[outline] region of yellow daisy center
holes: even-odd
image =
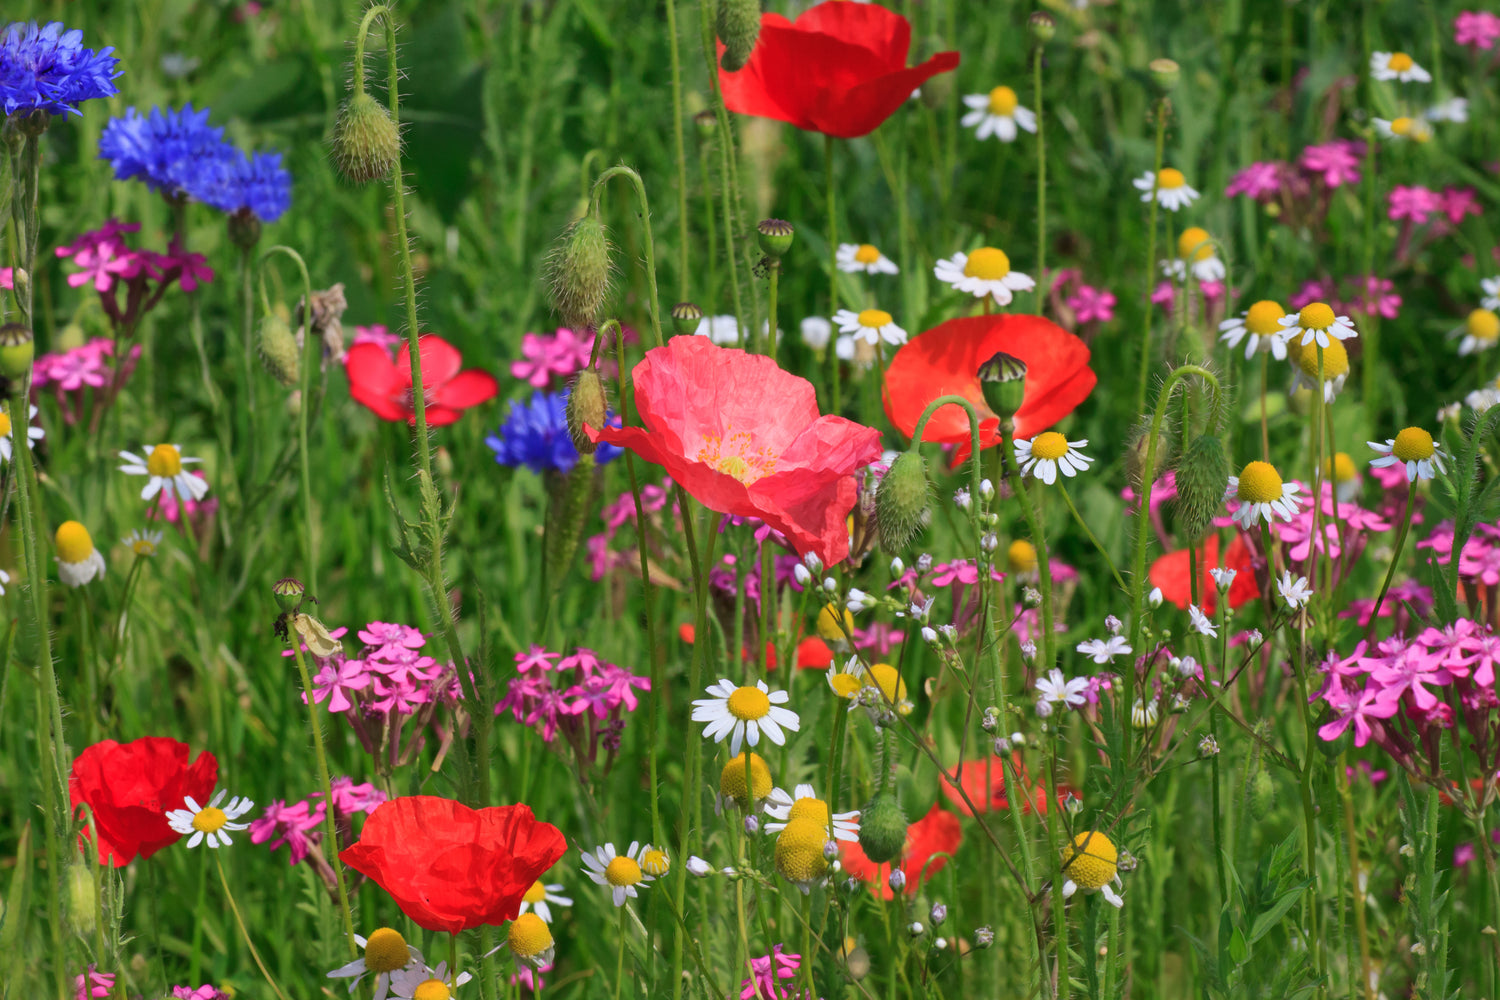
[[[669,871],[670,863],[668,856],[664,851],[657,849],[650,849],[645,852],[642,859],[642,868],[646,873],[656,877],[664,876]]]
[[[9,414],[0,410],[0,436],[7,437],[11,435],[12,426]]]
[[[807,818],[799,818],[788,823],[778,836],[774,853],[777,870],[785,877],[794,882],[807,882],[822,876],[829,864],[822,851],[827,840],[826,824]]]
[[[95,552],[89,531],[79,522],[71,520],[62,523],[56,530],[55,539],[58,555],[61,562],[71,564],[83,563]]]
[[[1271,336],[1283,330],[1278,321],[1287,314],[1279,303],[1273,300],[1262,300],[1253,304],[1247,312],[1245,320],[1246,329],[1251,333],[1260,336]]]
[[[989,93],[989,110],[992,115],[1004,117],[1009,117],[1013,115],[1018,105],[1018,97],[1013,89],[1003,85],[993,88]]]
[[[803,797],[795,800],[788,813],[787,822],[791,823],[803,819],[810,820],[825,828],[830,825],[830,811],[827,805],[823,800],[813,797]]]
[[[1160,189],[1175,189],[1185,186],[1186,181],[1183,173],[1175,168],[1164,168],[1157,173],[1157,184]]]
[[[182,462],[180,450],[169,444],[159,444],[153,449],[146,462],[148,472],[153,476],[167,478],[175,477],[182,472]]]
[[[1116,876],[1118,856],[1115,846],[1103,832],[1089,831],[1078,834],[1071,844],[1063,849],[1063,875],[1081,888],[1090,890],[1102,887]]]
[[[973,251],[967,258],[963,275],[989,281],[1003,279],[1011,270],[1009,257],[1000,249],[989,247],[983,247]]]
[[[1393,134],[1403,136],[1409,135],[1412,129],[1413,121],[1410,117],[1399,117],[1391,121],[1391,130]]]
[[[422,982],[412,993],[413,1000],[450,1000],[452,994],[447,984],[437,979],[429,979]]]
[[[1500,337],[1500,316],[1494,311],[1486,309],[1475,309],[1468,316],[1466,322],[1466,331],[1469,336],[1480,340],[1493,341]],[[4,433],[8,433],[8,420],[6,426]]]
[[[1012,572],[1019,573],[1027,573],[1036,569],[1038,562],[1037,552],[1033,544],[1023,539],[1019,539],[1012,542],[1008,549],[1008,564]]]
[[[1214,249],[1209,233],[1201,227],[1190,227],[1182,232],[1178,241],[1178,257],[1185,260],[1200,261],[1208,260],[1214,256]]]
[[[1325,330],[1334,324],[1336,315],[1330,306],[1322,302],[1313,302],[1303,307],[1298,314],[1298,325],[1306,329]]]
[[[829,602],[820,610],[816,624],[817,634],[827,642],[847,641],[847,637],[853,634],[854,622],[852,613]]]
[[[368,971],[376,973],[388,973],[404,967],[410,960],[410,950],[402,935],[392,928],[382,927],[370,934],[367,940],[364,956],[365,966]]]
[[[868,309],[858,313],[858,321],[860,326],[873,329],[879,329],[889,325],[893,322],[893,317],[886,311],[875,309]]]
[[[867,675],[867,684],[879,688],[886,700],[893,703],[898,703],[906,698],[906,687],[898,672],[892,665],[884,663],[876,663],[871,666]]]
[[[192,820],[192,825],[195,830],[206,833],[214,833],[221,829],[228,821],[226,813],[218,807],[208,806],[198,812]]]
[[[1391,453],[1402,462],[1430,459],[1436,450],[1430,433],[1423,429],[1415,427],[1408,427],[1397,433]]]
[[[512,922],[508,931],[507,942],[513,954],[520,958],[530,958],[542,953],[553,946],[554,941],[546,922],[534,913],[529,912],[520,915]]]
[[[761,719],[769,713],[770,703],[767,693],[754,686],[743,686],[736,689],[726,700],[726,708],[735,718],[745,721],[753,721]]]
[[[133,553],[139,556],[151,556],[155,554],[157,545],[148,538],[142,537],[136,539],[131,542],[131,546]]]
[[[830,685],[837,697],[848,699],[853,697],[864,684],[861,678],[849,673],[834,673],[830,681]]]
[[[868,265],[876,263],[880,257],[880,251],[874,245],[868,244],[859,244],[854,255],[854,260],[862,264]]]
[[[1414,61],[1412,57],[1403,52],[1395,52],[1390,55],[1387,65],[1390,70],[1398,73],[1409,71],[1414,65]]]
[[[546,889],[544,884],[536,880],[523,896],[523,901],[533,905],[544,901],[546,896]]]
[[[1267,503],[1281,499],[1283,491],[1283,482],[1276,469],[1269,463],[1262,461],[1252,461],[1245,466],[1241,473],[1236,496],[1239,500],[1251,503]]]
[[[1048,431],[1036,436],[1032,442],[1031,454],[1036,458],[1055,461],[1068,453],[1068,442],[1063,434]]]
[[[1342,342],[1336,339],[1330,339],[1329,346],[1321,349],[1322,359],[1322,373],[1325,381],[1334,380],[1349,373],[1349,359],[1347,351]],[[1297,352],[1295,359],[1300,369],[1310,378],[1316,380],[1319,373],[1319,347],[1315,344],[1296,345]]]
[[[757,800],[768,796],[772,788],[772,781],[768,766],[760,754],[748,753],[734,758],[722,768],[720,780],[720,794],[738,803],[743,807],[748,807],[746,794],[748,769],[749,779],[750,799]]]
[[[634,859],[624,856],[616,856],[607,866],[604,875],[609,884],[613,886],[629,886],[637,884],[642,881],[643,875],[641,867]]]
[[[1331,462],[1325,460],[1324,467],[1324,474],[1331,477],[1335,482],[1342,483],[1354,480],[1357,476],[1357,470],[1352,459],[1347,453],[1339,452],[1334,457]]]

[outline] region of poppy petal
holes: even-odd
[[[430,391],[439,388],[459,372],[462,362],[461,353],[452,345],[438,335],[428,333],[419,335],[418,346],[422,370],[424,389]],[[411,384],[410,349],[398,349],[396,365],[405,379]]]
[[[459,410],[468,408],[487,401],[498,394],[499,386],[495,377],[488,372],[480,369],[469,369],[458,373],[439,389],[436,398],[439,405]]]

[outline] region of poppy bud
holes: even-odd
[[[1159,57],[1148,64],[1148,68],[1154,85],[1163,97],[1170,93],[1177,85],[1180,79],[1180,67],[1174,60]]]
[[[891,553],[904,547],[921,529],[929,498],[930,486],[922,458],[914,449],[900,454],[881,479],[876,491],[876,519],[882,547]]]
[[[284,386],[290,387],[298,384],[300,361],[298,345],[286,321],[274,314],[269,314],[261,321],[258,337],[258,349],[265,369]]]
[[[712,110],[703,110],[694,115],[693,120],[701,137],[708,138],[716,132],[717,126],[717,118]]]
[[[757,236],[759,245],[763,253],[772,259],[779,259],[790,249],[794,235],[794,227],[788,222],[777,219],[768,219],[760,222],[757,227]]]
[[[899,857],[904,848],[908,826],[907,815],[889,792],[879,792],[861,812],[859,843],[868,858],[877,864],[889,862]]]
[[[584,431],[585,424],[596,429],[604,427],[607,417],[607,401],[603,384],[597,372],[591,368],[584,368],[575,378],[569,392],[566,408],[566,415],[569,433],[575,447],[580,454],[593,454],[597,447]]]
[[[1249,803],[1252,816],[1258,821],[1264,820],[1275,804],[1275,791],[1274,784],[1268,772],[1262,769],[1257,771],[1251,780],[1249,794]]]
[[[74,862],[69,865],[66,877],[67,887],[67,916],[70,927],[79,935],[86,938],[93,934],[97,923],[97,889],[91,872],[83,863]]]
[[[399,131],[386,108],[367,93],[360,92],[342,106],[332,141],[333,158],[340,171],[353,183],[362,184],[390,175],[399,158],[401,145]]]
[[[573,560],[590,507],[590,499],[594,483],[595,460],[592,454],[579,454],[579,460],[567,474],[556,478],[546,517],[544,544],[544,567],[549,585],[554,593],[560,586]]]
[[[24,379],[31,370],[35,351],[34,338],[30,328],[20,323],[12,322],[0,326],[0,375],[15,382]]]
[[[743,68],[752,53],[758,36],[761,18],[759,0],[719,0],[716,22],[716,31],[719,41],[726,47],[720,61],[724,71],[735,72]]]
[[[578,220],[565,232],[552,252],[549,263],[551,303],[567,327],[582,329],[594,326],[609,293],[611,276],[610,247],[603,224],[596,213],[590,212]]]
[[[675,330],[678,335],[686,335],[694,333],[703,315],[701,308],[691,302],[681,302],[673,306],[670,312]]]
[[[242,209],[229,215],[227,222],[227,230],[230,241],[234,246],[242,250],[253,248],[259,241],[261,233],[261,222],[249,209]]]
[[[284,612],[295,612],[302,603],[305,593],[305,585],[299,580],[289,577],[278,580],[273,586],[273,594],[279,608]]]
[[[1200,435],[1189,446],[1177,463],[1176,474],[1177,491],[1176,510],[1187,538],[1196,539],[1202,536],[1222,507],[1229,474],[1227,459],[1219,439],[1210,435]]]
[[[1052,40],[1056,33],[1056,21],[1051,15],[1044,11],[1037,11],[1032,13],[1028,21],[1028,27],[1033,40],[1039,44]]]
[[[979,367],[978,374],[986,405],[1001,418],[1012,418],[1020,408],[1024,400],[1027,370],[1026,362],[1000,351]]]

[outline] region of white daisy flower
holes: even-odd
[[[774,788],[768,797],[765,812],[769,820],[762,828],[767,833],[780,832],[791,821],[809,817],[825,827],[831,827],[833,837],[838,840],[854,842],[858,841],[859,811],[831,814],[827,803],[819,798],[813,785],[803,783],[796,786],[792,795],[779,788]]]
[[[1200,227],[1190,227],[1182,232],[1178,239],[1176,259],[1162,262],[1163,273],[1179,281],[1183,281],[1190,265],[1195,280],[1202,282],[1223,280],[1228,272],[1224,264],[1216,253],[1215,246],[1209,233]]]
[[[1400,464],[1405,464],[1408,482],[1414,482],[1419,479],[1430,480],[1438,473],[1445,473],[1443,452],[1435,443],[1430,433],[1423,429],[1415,427],[1408,427],[1399,432],[1397,436],[1382,443],[1368,442],[1369,447],[1382,455],[1370,461],[1371,467],[1385,467]]]
[[[1455,97],[1434,105],[1423,112],[1422,117],[1431,122],[1441,122],[1464,123],[1469,120],[1468,107],[1468,100],[1461,97]]]
[[[1076,708],[1086,703],[1085,692],[1089,689],[1090,681],[1085,677],[1067,679],[1060,669],[1053,668],[1046,675],[1038,677],[1035,683],[1035,689],[1039,699]]]
[[[1380,81],[1389,81],[1431,83],[1431,77],[1429,73],[1415,62],[1410,55],[1403,52],[1377,52],[1372,53],[1370,60],[1370,73],[1373,78]]]
[[[1088,445],[1088,440],[1069,441],[1061,433],[1049,431],[1037,435],[1029,440],[1019,439],[1014,441],[1015,458],[1021,469],[1022,475],[1032,475],[1049,485],[1055,483],[1059,469],[1067,477],[1075,477],[1078,471],[1086,470],[1093,459],[1076,450]]]
[[[1292,363],[1294,372],[1293,393],[1304,384],[1311,389],[1317,389],[1320,374],[1323,381],[1322,389],[1325,402],[1331,404],[1342,390],[1350,370],[1348,351],[1340,340],[1332,339],[1322,351],[1314,344],[1305,344],[1292,340],[1287,344],[1288,358]]]
[[[1210,637],[1217,637],[1217,627],[1197,605],[1191,603],[1188,609],[1192,628],[1200,634]]]
[[[1019,105],[1017,93],[1008,86],[997,86],[987,94],[964,95],[963,102],[970,110],[961,119],[962,128],[976,127],[976,138],[982,141],[992,135],[1007,143],[1012,142],[1017,138],[1018,128],[1034,133],[1038,130],[1034,112]]]
[[[1344,340],[1358,336],[1357,332],[1349,316],[1338,316],[1330,306],[1322,302],[1312,302],[1305,306],[1297,313],[1284,316],[1278,321],[1284,332],[1283,336],[1290,342],[1300,337],[1299,343],[1303,345],[1314,343],[1323,348],[1329,347],[1331,339]]]
[[[707,723],[703,737],[719,743],[729,736],[731,756],[739,756],[742,743],[755,747],[763,734],[773,743],[784,746],[785,736],[783,730],[798,731],[799,717],[791,710],[781,707],[790,697],[786,691],[771,692],[763,681],[757,681],[754,686],[738,686],[728,679],[723,679],[706,689],[711,698],[694,700],[691,721]]]
[[[1481,305],[1487,309],[1500,311],[1500,276],[1481,279],[1480,285],[1484,295]]]
[[[560,894],[565,887],[561,884],[545,884],[537,880],[526,892],[520,906],[519,913],[535,912],[542,920],[550,924],[554,921],[548,905],[567,907],[573,906],[573,900]]]
[[[192,796],[184,796],[185,808],[166,811],[166,815],[173,831],[182,835],[191,835],[187,847],[195,847],[206,838],[209,848],[231,845],[232,841],[227,831],[242,831],[248,828],[248,824],[233,822],[253,809],[254,801],[236,796],[226,803],[227,789],[220,789],[206,806],[200,806]]]
[[[1376,117],[1372,121],[1380,137],[1388,140],[1424,143],[1432,139],[1433,131],[1429,122],[1420,117],[1408,117],[1404,116],[1389,120]]]
[[[998,305],[1009,305],[1015,292],[1035,289],[1035,281],[1025,274],[1011,270],[1010,259],[1003,251],[992,247],[982,247],[968,254],[957,252],[950,258],[937,261],[933,271],[936,277],[959,291],[969,293],[981,299],[990,294]]]
[[[1463,324],[1449,332],[1449,339],[1462,338],[1457,352],[1463,356],[1477,353],[1494,347],[1500,337],[1500,317],[1493,309],[1481,308],[1472,310]]]
[[[832,325],[827,318],[819,316],[811,316],[803,319],[800,324],[800,332],[801,338],[805,345],[816,351],[821,351],[826,348],[832,336]]]
[[[1094,663],[1102,665],[1112,663],[1116,656],[1132,653],[1132,648],[1124,638],[1119,636],[1115,636],[1106,640],[1092,639],[1080,643],[1075,647],[1078,652],[1090,657]]]
[[[471,975],[467,972],[461,973],[455,978],[450,975],[446,961],[440,961],[435,970],[420,962],[392,973],[391,980],[392,995],[403,1000],[450,1000],[455,990],[470,981]]]
[[[59,525],[55,533],[59,576],[64,583],[71,587],[79,587],[85,585],[97,576],[103,577],[106,570],[104,559],[95,547],[88,530],[80,522],[69,520]]]
[[[1483,388],[1472,391],[1465,396],[1464,403],[1478,413],[1483,413],[1491,407],[1500,404],[1500,389],[1492,387],[1483,387]]]
[[[872,244],[840,244],[834,257],[839,270],[849,273],[863,272],[870,274],[898,274],[900,268]]]
[[[1119,851],[1103,831],[1092,830],[1080,833],[1063,850],[1063,896],[1070,899],[1080,888],[1087,892],[1099,891],[1110,904],[1118,908],[1123,907],[1123,898],[1111,886],[1123,886],[1118,873]]]
[[[8,404],[0,409],[0,461],[9,463],[13,458],[13,428]],[[34,448],[35,442],[45,437],[45,432],[41,427],[33,425],[28,422],[27,434],[28,446]],[[38,411],[37,405],[29,405],[29,418],[34,419]]]
[[[643,870],[642,863],[651,845],[642,848],[639,842],[632,842],[626,853],[616,853],[613,843],[608,843],[591,851],[585,851],[582,856],[585,874],[597,884],[611,889],[614,906],[623,906],[627,898],[637,898],[637,886],[654,881],[654,877]]]
[[[1131,717],[1133,727],[1137,729],[1147,729],[1155,725],[1159,718],[1159,699],[1154,697],[1147,703],[1143,704],[1142,699],[1136,699],[1133,704]]]
[[[867,309],[857,313],[847,309],[841,309],[834,316],[832,321],[842,333],[851,335],[854,341],[861,341],[873,345],[882,341],[892,345],[905,344],[908,334],[895,324],[890,313],[877,309]]]
[[[1187,207],[1199,197],[1199,192],[1188,185],[1182,172],[1173,168],[1164,168],[1158,172],[1146,171],[1132,182],[1134,187],[1142,193],[1141,202],[1150,202],[1154,194],[1159,205],[1167,210],[1175,212]]]
[[[149,476],[149,481],[140,494],[143,500],[150,500],[163,491],[182,504],[189,500],[200,501],[210,488],[205,479],[188,474],[182,467],[186,464],[200,463],[201,459],[184,457],[177,446],[169,444],[143,445],[146,457],[122,450],[118,455],[129,464],[120,466],[119,470],[128,474]]]
[[[555,943],[547,922],[537,914],[522,912],[509,925],[504,947],[508,947],[518,964],[523,962],[540,971],[551,966],[555,956]]]
[[[1269,351],[1278,360],[1284,360],[1287,355],[1284,332],[1280,322],[1287,314],[1280,304],[1272,300],[1262,300],[1255,303],[1238,317],[1229,318],[1219,323],[1220,339],[1231,349],[1237,348],[1242,340],[1246,341],[1245,358],[1249,361],[1256,353]]]
[[[122,543],[133,551],[136,556],[149,557],[155,555],[163,537],[163,532],[137,529],[122,539]]]
[[[1295,516],[1299,503],[1297,495],[1300,489],[1296,482],[1284,483],[1276,469],[1269,463],[1257,460],[1246,464],[1239,477],[1229,477],[1225,500],[1239,500],[1239,507],[1231,517],[1248,531],[1262,520],[1268,521],[1277,516],[1286,521],[1291,521]]]
[[[1307,578],[1301,576],[1295,577],[1289,570],[1283,572],[1277,584],[1278,592],[1291,610],[1298,610],[1305,606],[1313,595],[1313,591]]]
[[[424,967],[421,952],[408,945],[402,935],[392,928],[385,927],[375,930],[368,939],[355,933],[354,940],[363,953],[360,958],[328,973],[327,978],[353,978],[348,991],[353,993],[366,974],[375,973],[373,1000],[385,1000],[391,985],[392,975],[400,970],[414,966]]]

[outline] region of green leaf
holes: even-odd
[[[1236,965],[1243,964],[1249,954],[1249,948],[1245,936],[1240,928],[1236,927],[1231,934],[1228,945],[1228,954]]]
[[[1312,882],[1311,878],[1298,883],[1274,899],[1271,904],[1256,916],[1251,925],[1249,941],[1252,945],[1264,937],[1280,923],[1287,912],[1299,902],[1304,891]]]

